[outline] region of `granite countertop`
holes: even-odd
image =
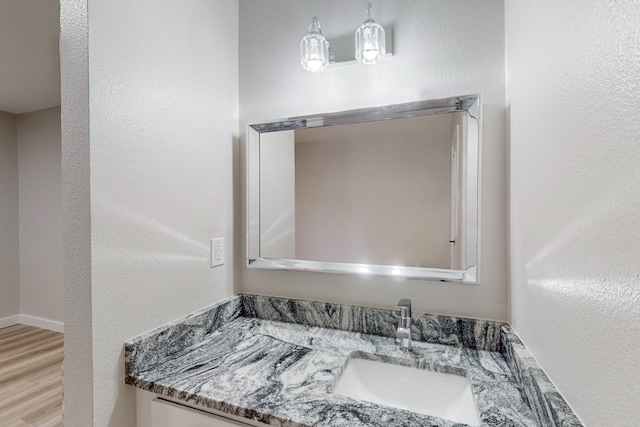
[[[360,357],[457,374],[465,373],[470,380],[483,426],[537,426],[534,415],[522,396],[509,366],[501,353],[464,347],[414,341],[414,352],[407,354],[398,349],[393,338],[358,332],[354,332],[243,316],[243,310],[226,308],[227,312],[234,311],[235,315],[228,316],[222,321],[210,323],[204,328],[188,327],[189,322],[176,324],[160,332],[155,332],[127,343],[127,384],[190,404],[277,426],[324,426],[328,427],[389,426],[461,426],[465,425],[438,418],[352,399],[331,393],[349,357]],[[157,351],[149,358],[154,345]]]

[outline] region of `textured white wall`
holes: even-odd
[[[62,181],[63,257],[65,328],[64,341],[64,372],[74,372],[64,378],[64,422],[66,427],[83,427],[93,425],[92,320],[91,289],[91,232],[90,211],[89,100],[87,0],[62,0],[60,6],[61,120]]]
[[[485,1],[481,7],[464,0],[436,1],[413,0],[373,1],[376,20],[394,32],[394,58],[371,67],[354,66],[330,70],[320,73],[305,73],[299,63],[299,43],[314,15],[319,18],[324,34],[330,38],[344,36],[351,40],[356,28],[362,23],[366,4],[358,1],[342,1],[282,0],[269,2],[269,8],[260,0],[241,0],[240,5],[240,127],[242,132],[247,123],[296,115],[334,111],[475,93],[482,93],[484,104],[482,209],[482,282],[480,286],[459,285],[423,281],[299,272],[250,270],[245,267],[244,238],[240,238],[240,290],[244,292],[387,307],[393,306],[401,296],[413,298],[416,309],[434,312],[495,319],[507,319],[506,250],[504,104],[504,9],[502,1]]]
[[[91,0],[87,3],[69,2],[62,3],[63,100],[72,103],[63,108],[63,149],[65,197],[74,198],[73,188],[79,189],[79,196],[65,207],[65,269],[66,339],[75,343],[82,336],[90,345],[69,346],[66,355],[76,361],[65,365],[73,372],[78,364],[80,378],[65,379],[65,387],[84,405],[65,410],[65,426],[135,426],[135,395],[133,387],[124,385],[123,341],[233,294],[232,230],[233,226],[233,155],[238,133],[238,73],[237,66],[238,1],[191,0],[179,2]],[[226,236],[227,249],[225,266],[209,268],[209,238]],[[83,314],[70,316],[74,300]],[[74,253],[70,245],[75,241],[82,246]],[[75,216],[80,225],[73,228],[71,222]],[[75,255],[83,260],[75,263],[69,258]],[[79,148],[79,154],[70,153],[72,148]],[[74,79],[80,87],[70,86]],[[70,295],[76,289],[81,295]]]
[[[220,300],[233,293],[232,231],[233,227],[233,145],[238,133],[237,114],[237,66],[238,3],[234,1],[192,0],[159,4],[154,0],[136,2],[95,0],[89,2],[89,69],[90,81],[92,268],[94,368],[94,426],[109,425],[122,427],[134,424],[135,390],[122,382],[124,369],[123,342],[127,339]],[[209,238],[223,235],[228,243],[225,265],[211,270]]]
[[[636,426],[640,417],[640,372],[638,368],[640,335],[640,224],[638,217],[640,210],[640,111],[637,106],[640,89],[640,8],[636,1],[592,2],[543,0],[538,2],[506,2],[507,80],[507,105],[510,112],[510,154],[511,183],[510,196],[511,320],[515,329],[585,424],[589,426]]]
[[[64,322],[63,305],[62,223],[60,107],[56,107],[31,113],[17,115],[18,165],[19,169],[20,253],[20,300],[21,314],[40,318],[56,322]]]
[[[20,278],[19,265],[19,233],[18,163],[16,115],[0,111],[0,324],[2,319],[20,314],[20,293],[19,282]]]

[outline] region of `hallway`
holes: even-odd
[[[43,329],[22,325],[16,325],[0,329],[0,425],[7,427],[62,427],[62,401],[63,393],[62,382],[63,334]]]

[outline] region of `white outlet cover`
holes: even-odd
[[[224,263],[224,240],[223,236],[218,238],[211,238],[210,254],[210,258],[211,268],[225,264]]]

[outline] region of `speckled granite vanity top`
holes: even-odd
[[[525,400],[508,362],[498,350],[503,339],[500,323],[431,315],[414,316],[414,337],[426,342],[414,342],[414,353],[407,354],[398,350],[390,332],[395,328],[393,311],[243,295],[222,302],[214,306],[127,342],[125,346],[126,366],[126,382],[136,387],[194,405],[277,426],[349,426],[463,426],[450,421],[335,395],[331,393],[349,357],[366,358],[449,373],[465,374],[470,380],[483,426],[538,426],[536,415]]]

